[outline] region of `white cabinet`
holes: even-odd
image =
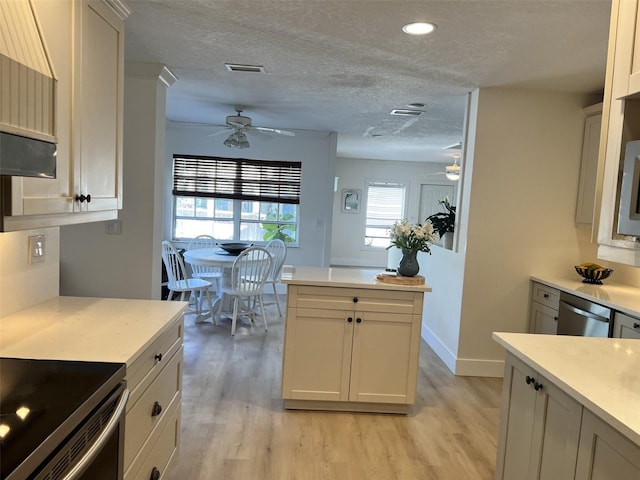
[[[58,126],[57,175],[55,180],[15,177],[11,179],[10,208],[11,215],[5,219],[5,230],[12,230],[78,223],[116,218],[118,209],[122,207],[122,126],[124,66],[124,20],[129,10],[117,0],[104,1],[86,0],[71,2],[64,0],[35,0],[35,7],[58,79],[58,96],[56,106],[56,121]]]
[[[415,401],[419,355],[423,292],[288,285],[287,311],[283,358],[282,396],[285,400],[285,408],[302,408],[396,412],[406,414],[409,405]]]
[[[640,339],[640,319],[634,318],[616,311],[614,316],[612,336],[616,338],[627,338]]]
[[[542,376],[511,354],[507,354],[503,390],[501,419],[498,442],[498,451],[495,478],[508,480],[519,479],[543,479],[554,480],[573,479],[578,449],[582,411],[581,405]]]
[[[575,220],[577,224],[593,224],[594,207],[596,195],[596,185],[598,165],[598,154],[600,137],[602,114],[602,103],[584,108],[585,116],[585,122],[581,163],[579,181],[578,196],[576,206],[576,216]]]
[[[626,142],[640,139],[640,102],[636,94],[640,92],[639,61],[640,50],[636,48],[638,6],[638,0],[613,0],[611,8],[611,19],[607,68],[605,84],[600,145],[600,167],[598,173],[598,180],[601,184],[601,191],[598,196],[599,216],[597,228],[598,258],[640,267],[640,244],[635,237],[624,236],[617,233],[617,221],[621,182],[621,168]]]
[[[545,334],[550,334],[555,335],[557,332],[557,326],[559,302],[560,292],[556,289],[537,282],[532,282],[531,285],[532,290],[530,312],[530,333]]]
[[[585,409],[581,429],[578,457],[575,480],[638,480],[640,476],[640,447],[631,441],[609,425],[589,411]]]
[[[131,393],[127,406],[125,422],[124,471],[124,480],[160,478],[174,466],[177,456],[179,438],[183,351],[183,321],[181,316],[127,368],[126,381]],[[154,470],[160,476],[154,477]]]

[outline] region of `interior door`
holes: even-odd
[[[455,191],[453,185],[425,184],[421,184],[420,195],[419,220],[420,223],[424,222],[427,217],[434,213],[443,211],[443,207],[439,206],[437,202],[442,200],[446,197],[448,197],[451,203],[455,205],[455,199],[454,195]]]

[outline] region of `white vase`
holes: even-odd
[[[442,244],[445,249],[447,249],[452,250],[453,246],[453,232],[446,232],[442,237]]]

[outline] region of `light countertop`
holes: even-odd
[[[616,283],[610,279],[605,279],[602,285],[595,285],[583,283],[577,274],[573,277],[558,277],[536,276],[529,277],[532,280],[575,295],[636,317],[640,317],[640,288]]]
[[[181,315],[187,306],[187,302],[176,302],[76,297],[56,297],[24,310],[0,318],[0,356],[7,357],[64,360],[118,362],[131,364],[139,354],[168,328],[174,319]]]
[[[433,289],[427,285],[399,285],[383,283],[376,280],[376,275],[384,271],[380,269],[342,268],[333,268],[289,266],[284,266],[282,274],[281,283],[299,285],[343,287],[352,288],[361,288],[387,290],[415,291],[420,292],[429,292]]]
[[[640,403],[640,341],[633,339],[603,338],[543,335],[495,332],[492,338],[543,376],[635,443],[640,446],[640,415],[638,407]]]

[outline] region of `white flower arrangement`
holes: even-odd
[[[416,224],[410,224],[405,218],[404,220],[395,222],[390,231],[390,238],[391,244],[387,249],[393,246],[402,249],[426,252],[431,253],[430,244],[436,241],[433,225],[428,220],[424,225]]]

